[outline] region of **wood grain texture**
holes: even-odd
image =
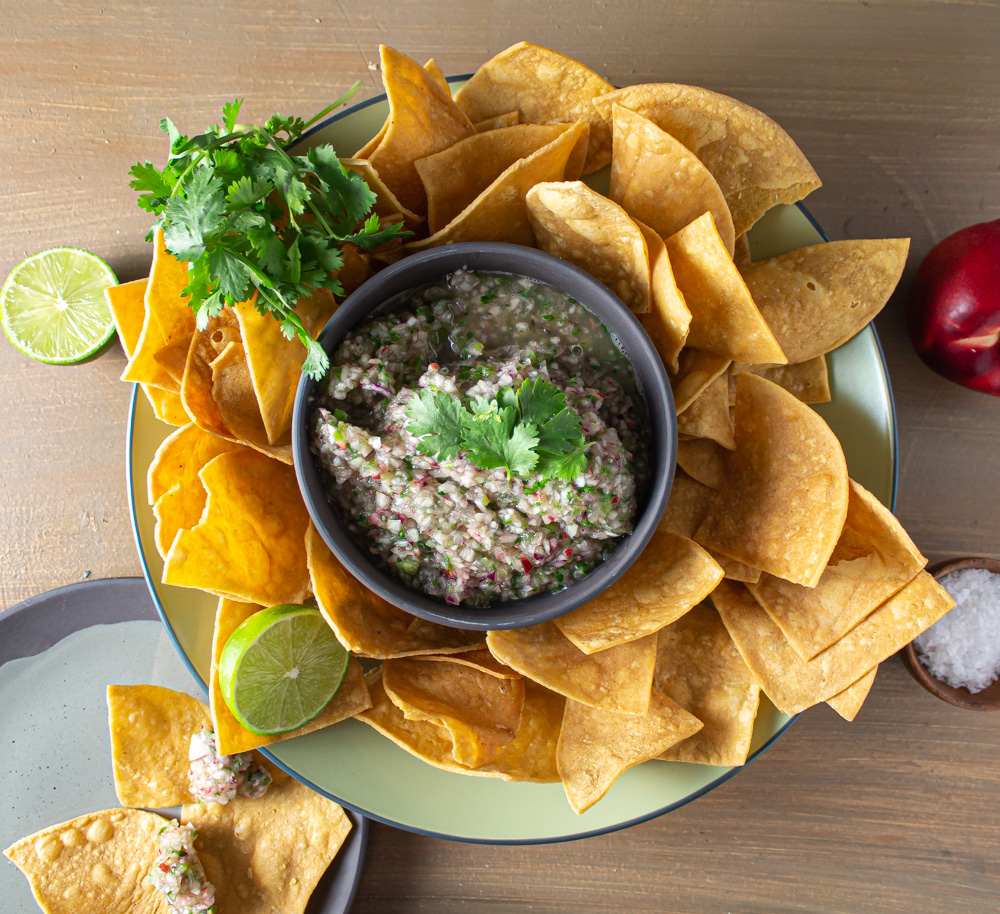
[[[145,216],[135,208],[125,171],[138,158],[162,159],[166,146],[155,125],[167,113],[189,131],[215,118],[224,99],[246,96],[245,118],[316,111],[360,77],[363,96],[380,93],[377,47],[382,40],[422,60],[434,55],[446,72],[466,73],[497,51],[525,37],[571,54],[618,84],[656,80],[688,82],[729,93],[768,112],[794,136],[826,183],[807,203],[832,238],[911,236],[911,259],[900,289],[877,323],[890,368],[900,423],[899,517],[931,560],[960,555],[1000,555],[1000,401],[947,383],[922,366],[905,338],[904,303],[917,264],[932,244],[966,224],[1000,217],[1000,6],[993,0],[753,0],[638,0],[634,3],[506,0],[422,1],[303,0],[283,5],[254,0],[111,2],[0,0],[0,276],[28,253],[61,243],[89,248],[107,258],[123,281],[146,274]],[[1000,718],[951,708],[919,689],[896,660],[884,664],[868,703],[851,726],[823,707],[808,712],[771,750],[724,786],[674,814],[623,833],[545,848],[468,847],[375,826],[356,912],[551,911],[995,911],[1000,843],[996,828]],[[116,380],[125,363],[119,346],[84,367],[38,366],[0,342],[0,608],[81,577],[138,574],[125,493],[125,430],[129,388]]]

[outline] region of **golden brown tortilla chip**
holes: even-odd
[[[226,348],[232,342],[240,340],[237,318],[231,308],[224,308],[216,317],[210,319],[205,330],[194,332],[188,354],[181,389],[181,395],[184,406],[194,423],[204,430],[214,435],[232,440],[236,437],[226,424],[213,394],[213,378],[211,364]]]
[[[812,410],[772,382],[746,373],[738,376],[735,422],[736,450],[727,462],[724,484],[695,537],[699,544],[766,572],[810,588],[818,583],[842,530],[848,507],[848,483],[846,462],[840,443],[825,422]]]
[[[679,741],[688,738],[702,727],[703,723],[654,687],[648,713],[632,714],[597,709],[571,700],[567,702],[557,749],[558,769],[569,801],[575,812],[582,814],[602,798],[621,774],[629,768],[660,755]]]
[[[846,689],[834,696],[826,700],[827,704],[843,718],[848,721],[853,721],[859,712],[873,685],[878,668],[876,667],[867,674]]]
[[[239,338],[228,343],[210,364],[212,379],[211,394],[224,424],[235,438],[256,448],[269,449],[267,435],[256,397],[244,347]]]
[[[565,130],[552,141],[528,156],[517,161],[505,170],[449,223],[428,238],[405,245],[405,249],[410,253],[441,245],[470,241],[497,241],[533,246],[535,242],[528,215],[525,197],[530,188],[541,182],[562,180],[574,150],[587,130],[586,124],[576,123]]]
[[[41,909],[49,914],[170,914],[163,896],[152,886],[147,877],[157,855],[157,835],[167,820],[155,814],[141,810],[119,808],[91,813],[45,829],[22,839],[3,852],[28,879],[34,897]]]
[[[761,570],[745,564],[722,554],[711,550],[706,550],[723,570],[726,579],[748,583],[757,583],[762,575]]]
[[[715,378],[726,372],[731,364],[731,360],[691,348],[685,348],[679,355],[677,369],[668,369],[669,373],[668,378],[670,382],[675,405],[675,410],[679,416]]]
[[[744,232],[736,236],[734,243],[734,249],[733,258],[734,262],[740,270],[752,262],[751,252],[747,233]]]
[[[177,391],[177,381],[155,360],[155,355],[170,343],[195,331],[195,316],[182,292],[188,281],[188,264],[175,258],[167,249],[161,228],[154,230],[154,250],[149,279],[145,292],[143,325],[128,364],[122,376],[122,380],[146,383],[169,390]]]
[[[630,86],[602,96],[594,101],[594,106],[607,122],[611,123],[613,107],[616,103],[649,119],[697,155],[719,183],[731,212],[736,235],[743,233],[776,204],[798,202],[822,183],[802,152],[782,128],[760,111],[727,96],[699,87],[675,84],[649,84]]]
[[[687,345],[726,358],[742,362],[784,364],[787,360],[770,329],[755,304],[747,287],[718,234],[711,213],[706,213],[664,241],[666,246],[677,284],[692,315]]]
[[[488,632],[486,645],[498,660],[538,683],[571,699],[596,707],[643,715],[648,710],[655,657],[655,634],[590,655],[585,654],[564,636],[554,624],[550,622],[516,630]]]
[[[735,450],[735,441],[732,418],[729,407],[729,387],[728,378],[724,375],[720,375],[705,388],[677,418],[679,432],[697,438],[711,439],[728,450]]]
[[[476,128],[477,132],[485,132],[489,130],[498,129],[516,125],[520,123],[520,113],[515,110],[481,120],[473,124]]]
[[[678,441],[677,465],[695,480],[715,490],[721,489],[727,479],[727,451],[715,442],[708,439],[692,439]]]
[[[184,426],[190,422],[190,418],[184,408],[179,393],[158,388],[148,385],[140,385],[148,399],[157,419],[167,424],[177,427]]]
[[[455,100],[474,122],[517,110],[523,124],[545,124],[585,122],[590,126],[588,153],[582,174],[588,174],[611,162],[611,128],[591,105],[593,99],[614,89],[612,85],[578,62],[547,48],[527,42],[520,42],[503,51],[482,65],[456,93]]]
[[[635,218],[642,221],[664,238],[671,236],[706,212],[711,212],[721,239],[731,257],[734,250],[735,233],[731,216],[722,191],[715,179],[695,154],[647,118],[616,104],[612,107],[613,151],[609,196]]]
[[[353,653],[377,659],[465,651],[484,644],[484,636],[480,633],[440,625],[414,617],[392,605],[366,588],[344,568],[328,548],[311,521],[306,534],[305,544],[311,583],[319,608],[341,642]]]
[[[147,472],[147,495],[149,504],[154,504],[168,489],[196,480],[202,467],[216,456],[241,449],[241,445],[218,438],[205,432],[193,424],[189,423],[173,432],[164,439],[157,450]]]
[[[316,885],[345,841],[351,829],[351,823],[341,807],[304,786],[280,770],[274,768],[272,782],[264,795],[256,799],[238,797],[227,804],[189,804],[183,808],[182,821],[193,824],[198,832],[197,845],[207,880],[216,887],[218,914],[302,914]]]
[[[557,628],[582,651],[591,654],[650,635],[678,618],[707,596],[722,578],[722,569],[702,548],[689,539],[666,531],[657,531],[638,558],[622,577],[592,601],[554,621]]]
[[[529,190],[526,198],[529,216],[539,249],[574,264],[592,275],[612,291],[635,313],[650,312],[651,286],[649,258],[643,234],[622,208],[580,181],[537,184]]]
[[[509,168],[551,143],[570,129],[570,125],[546,126],[526,124],[490,131],[468,137],[437,153],[418,160],[414,163],[427,196],[427,219],[429,233],[435,234],[457,217]]]
[[[791,647],[778,628],[744,585],[723,580],[713,593],[712,599],[741,655],[775,706],[785,713],[794,714],[840,693],[933,624],[955,605],[953,599],[929,574],[921,571],[913,581],[887,601],[838,642],[809,661],[803,661]]]
[[[368,158],[382,180],[404,207],[420,216],[426,211],[426,200],[421,182],[414,165],[414,161],[446,148],[463,138],[475,134],[475,128],[469,119],[431,75],[412,59],[382,44],[380,50],[383,82],[387,93],[390,111],[385,133],[377,147],[367,155],[357,154],[356,158]]]
[[[430,58],[423,66],[424,69],[449,97],[451,97],[451,88],[445,75],[434,58]]]
[[[716,611],[706,604],[701,604],[659,632],[656,670],[654,674],[654,686],[705,724],[702,729],[659,756],[665,760],[722,766],[737,766],[746,763],[759,704],[760,688],[750,669],[746,666]]]
[[[424,661],[454,663],[470,667],[484,673],[503,679],[522,679],[521,674],[501,663],[485,648],[478,648],[471,650],[466,650],[459,653],[423,655],[418,658]]]
[[[207,508],[195,528],[179,531],[164,563],[163,583],[200,588],[238,601],[258,603],[265,606],[301,603],[310,592],[304,545],[304,538],[309,519],[291,467],[253,451],[243,450],[217,456],[198,473],[208,494]]]
[[[668,371],[678,372],[680,368],[679,356],[686,342],[691,322],[691,314],[676,283],[665,244],[660,236],[642,222],[634,220],[645,239],[650,269],[651,305],[650,312],[638,315],[640,322],[652,341]]]
[[[678,469],[675,475],[667,504],[657,529],[668,531],[687,538],[693,538],[695,532],[708,512],[711,503],[715,496],[714,490],[690,477],[682,469]]]
[[[523,679],[501,678],[468,665],[450,662],[445,657],[431,663],[418,658],[385,660],[382,667],[385,692],[409,720],[427,720],[444,726],[453,740],[453,756],[456,761],[471,768],[478,768],[492,761],[501,747],[512,741],[519,727],[525,697]]]
[[[865,327],[883,308],[897,285],[906,262],[910,239],[848,240],[817,244],[744,267],[742,273],[752,296],[790,363],[804,362],[837,348]]]
[[[213,729],[216,734],[219,752],[224,755],[244,752],[318,730],[351,717],[372,706],[360,665],[353,659],[349,660],[348,669],[341,687],[324,711],[312,722],[297,730],[286,734],[267,736],[254,734],[244,728],[231,713],[223,697],[218,673],[221,654],[227,640],[239,625],[264,607],[257,604],[238,602],[221,597],[216,613],[209,687],[210,707]]]
[[[842,533],[816,587],[809,588],[767,575],[749,589],[779,627],[790,644],[807,661],[838,641],[886,600],[912,580],[927,562],[894,516],[869,492],[851,479],[847,514]]]
[[[736,374],[746,371],[765,378],[779,385],[805,403],[819,403],[828,402],[832,399],[827,362],[824,354],[800,363],[772,367],[748,366],[738,362],[733,364],[732,371]]]
[[[208,708],[201,702],[185,693],[154,685],[108,685],[107,694],[114,785],[120,804],[129,807],[163,808],[180,805],[190,800],[188,771],[190,739],[195,732],[212,726]]]
[[[372,209],[383,221],[390,217],[401,216],[408,227],[413,227],[422,222],[423,218],[412,212],[402,205],[381,179],[369,160],[362,158],[346,158],[340,160],[342,165],[349,170],[359,173],[364,179],[370,190],[376,194],[376,201]],[[345,284],[345,293],[347,289]]]
[[[169,343],[162,349],[154,354],[155,361],[168,372],[179,388],[182,382],[188,350],[194,333],[190,333],[176,339]]]

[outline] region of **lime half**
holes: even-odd
[[[115,331],[112,314],[104,296],[104,288],[118,284],[118,280],[108,265],[93,253],[70,247],[61,247],[42,251],[27,258],[14,268],[0,291],[0,320],[7,337],[15,347],[35,360],[49,364],[77,364],[94,356],[108,343]]]
[[[219,663],[220,687],[225,700],[236,719],[248,730],[258,735],[271,735],[291,732],[311,722],[323,711],[340,688],[345,676],[350,655],[338,640],[317,608],[286,605],[269,608],[251,616],[234,631],[224,646]]]

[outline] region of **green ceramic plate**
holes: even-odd
[[[715,787],[738,770],[652,761],[627,771],[597,805],[579,817],[569,807],[561,785],[516,784],[443,772],[416,759],[365,725],[352,720],[278,745],[264,753],[294,776],[333,799],[368,816],[413,831],[459,840],[494,843],[526,843],[559,841],[616,830],[672,810]],[[818,408],[843,443],[851,475],[889,506],[893,503],[896,471],[896,432],[892,395],[877,336],[870,327],[829,357],[833,401]],[[159,444],[173,429],[156,419],[145,397],[133,395],[128,434],[128,481],[136,542],[151,593],[183,659],[203,682],[208,679],[216,598],[198,591],[159,584],[163,564],[153,541],[154,518],[145,495],[145,473]],[[776,208],[755,226],[750,235],[752,255],[759,259],[825,240],[805,210],[791,206]],[[384,98],[353,108],[314,131],[306,143],[329,142],[348,155],[378,131],[388,110]],[[755,727],[751,758],[759,754],[793,722],[763,698]],[[596,175],[595,186],[606,185],[607,176]]]

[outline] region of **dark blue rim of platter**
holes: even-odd
[[[264,748],[257,750],[291,776],[319,794],[372,820],[413,833],[462,843],[496,845],[531,845],[560,843],[607,834],[647,822],[673,811],[699,798],[727,781],[766,751],[799,718],[798,714],[789,719],[770,739],[748,758],[743,766],[732,768],[684,799],[630,820],[594,830],[555,837],[493,840],[451,835],[405,824],[371,813],[340,798],[302,777]],[[158,612],[173,644],[194,678],[207,693],[207,686],[181,646],[159,598],[143,549],[139,533],[131,463],[134,429],[134,417],[139,387],[135,384],[130,406],[126,450],[126,470],[131,523],[143,574]],[[898,428],[894,398],[883,350],[875,327],[870,325],[882,366],[890,404],[891,420],[892,461],[891,510],[895,509],[898,480]],[[387,100],[383,94],[344,110],[316,125],[301,138],[300,142],[338,120],[368,106]],[[829,242],[830,238],[805,206],[800,201],[796,205],[825,241]],[[469,79],[469,75],[449,78],[449,82]]]

